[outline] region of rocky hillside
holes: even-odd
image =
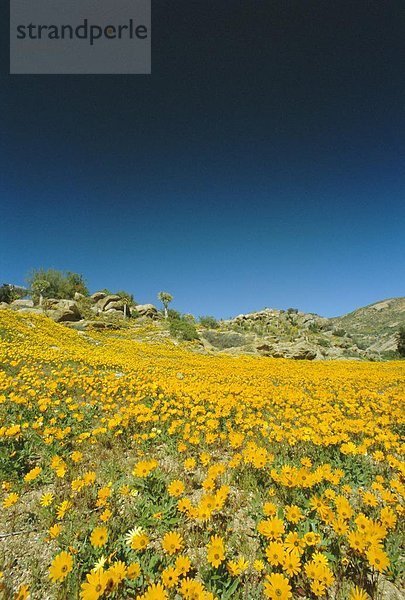
[[[395,336],[400,326],[405,324],[405,297],[383,300],[356,310],[346,315],[330,320],[334,326],[342,328],[351,334],[354,339],[367,348],[380,352],[393,350],[396,346]]]
[[[227,321],[212,322],[213,328],[196,324],[198,339],[188,344],[192,350],[206,353],[249,354],[300,360],[343,360],[347,359],[368,360],[381,360],[395,357],[396,335],[401,325],[405,325],[405,297],[381,301],[343,316],[329,319],[313,313],[305,313],[295,309],[282,310],[268,309],[238,316]],[[77,293],[74,300],[46,299],[42,307],[34,306],[32,300],[15,300],[10,304],[0,303],[0,308],[43,314],[58,322],[82,332],[93,329],[102,330],[132,329],[133,338],[145,337],[145,342],[170,338],[168,323],[153,304],[137,305],[129,303],[121,296],[98,292],[89,297]]]
[[[405,324],[405,298],[393,298],[357,310],[341,317],[329,319],[312,313],[304,313],[294,309],[284,310],[268,309],[248,314],[243,314],[222,323],[218,329],[203,331],[201,335],[207,349],[230,353],[256,353],[269,356],[311,360],[316,359],[359,359],[378,360],[391,357],[396,348],[396,334],[400,326]]]

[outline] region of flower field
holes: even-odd
[[[98,598],[152,600],[329,598],[340,600],[395,599],[403,597],[403,563],[404,463],[401,456],[401,436],[404,427],[405,363],[315,362],[199,354],[167,341],[153,344],[135,340],[132,330],[77,333],[40,316],[19,314],[0,311],[0,503],[0,597],[9,598],[94,600]]]

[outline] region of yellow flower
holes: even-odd
[[[30,594],[29,587],[26,585],[22,585],[14,596],[14,600],[27,600],[30,598]]]
[[[261,560],[255,560],[253,563],[253,569],[258,573],[260,573],[265,570],[265,565],[263,561]]]
[[[222,538],[218,536],[212,536],[210,541],[207,547],[207,560],[212,566],[217,568],[225,559],[225,550],[224,543]]]
[[[283,575],[278,573],[272,573],[271,575],[267,575],[265,580],[264,587],[264,594],[266,598],[270,598],[272,600],[287,600],[292,597],[291,588],[289,584],[289,580]]]
[[[112,563],[110,567],[107,572],[108,576],[113,580],[114,585],[118,585],[126,576],[127,568],[124,562],[120,561]]]
[[[3,501],[3,507],[5,508],[9,508],[15,504],[18,500],[19,499],[19,495],[18,494],[13,492],[13,493],[8,494]]]
[[[24,481],[27,482],[29,482],[35,480],[40,474],[42,470],[40,467],[36,467],[32,469],[24,476]]]
[[[179,571],[175,568],[172,567],[168,567],[162,571],[162,579],[163,583],[167,588],[171,588],[175,586],[176,586],[177,583],[180,575]]]
[[[133,475],[137,477],[144,478],[148,476],[158,465],[157,461],[155,460],[151,460],[149,461],[141,461],[136,464],[133,471]]]
[[[46,493],[42,495],[40,501],[41,506],[46,507],[50,506],[52,503],[54,499],[54,495],[51,493]]]
[[[289,532],[285,538],[284,542],[284,546],[287,551],[295,551],[299,554],[302,554],[306,545],[305,539],[300,537],[297,532]]]
[[[127,534],[127,544],[134,550],[138,550],[142,551],[146,549],[150,542],[149,538],[146,534],[141,531],[138,532],[135,528],[135,531],[133,530]]]
[[[168,595],[164,588],[161,584],[151,584],[141,598],[143,600],[168,600]]]
[[[318,544],[320,540],[320,535],[314,532],[309,532],[305,534],[303,539],[304,539],[306,545],[308,546],[312,546]]]
[[[71,458],[73,462],[78,463],[82,460],[83,456],[83,454],[82,453],[78,451],[75,451],[71,453]]]
[[[55,524],[51,526],[49,530],[49,533],[52,539],[58,537],[62,530],[62,526],[59,524]]]
[[[350,591],[349,597],[348,600],[369,600],[369,595],[362,589],[357,586],[354,586]]]
[[[185,487],[182,481],[178,480],[173,480],[168,487],[168,491],[169,495],[173,497],[177,497],[181,495],[184,491]]]
[[[93,547],[101,547],[105,545],[108,539],[108,531],[106,527],[102,526],[101,526],[93,529],[93,530],[90,537],[90,541]]]
[[[382,572],[389,566],[390,562],[387,555],[382,548],[378,546],[374,546],[369,549],[366,555],[370,565],[374,567],[377,571]]]
[[[59,582],[64,580],[68,574],[72,571],[73,567],[73,559],[70,553],[63,551],[56,555],[53,561],[49,570],[49,578],[54,582]]]
[[[276,518],[264,520],[259,523],[257,527],[259,533],[270,539],[277,539],[281,537],[285,530],[283,521],[281,519],[274,517]]]
[[[266,553],[267,559],[270,564],[274,566],[280,565],[283,563],[285,555],[283,544],[280,542],[270,542],[266,549]]]
[[[277,511],[277,507],[274,503],[270,502],[266,502],[263,506],[263,511],[266,516],[273,517],[276,515]]]
[[[298,574],[301,569],[300,556],[297,551],[293,550],[285,553],[284,559],[282,565],[283,570],[291,577]]]
[[[319,581],[320,580],[316,580],[311,582],[311,590],[315,596],[320,597],[324,596],[325,594],[325,584]]]
[[[86,575],[86,582],[81,584],[81,592],[80,596],[82,600],[95,600],[101,596],[102,596],[104,592],[109,581],[109,576],[102,567],[96,571],[91,572]]]
[[[164,551],[168,554],[172,555],[181,550],[184,544],[181,535],[176,532],[170,532],[165,534],[162,540],[162,547]]]
[[[285,519],[293,523],[298,523],[303,517],[301,510],[298,506],[295,505],[285,506]]]
[[[133,562],[128,566],[127,571],[127,578],[131,580],[138,578],[141,572],[141,568],[139,563],[137,562]]]
[[[190,560],[187,556],[181,555],[176,558],[175,565],[176,570],[181,574],[179,575],[187,575],[191,568],[191,562]]]

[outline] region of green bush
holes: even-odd
[[[398,354],[402,357],[405,357],[405,326],[401,326],[397,334],[397,350]]]
[[[182,318],[169,319],[169,331],[172,336],[186,341],[190,341],[195,340],[199,338],[195,325],[186,319],[181,317]]]
[[[39,295],[36,284],[38,282],[47,282],[48,285],[43,290],[42,294],[44,298],[58,298],[73,299],[76,292],[86,296],[90,295],[82,275],[68,271],[64,272],[53,269],[37,269],[32,271],[28,279],[34,301],[39,300]]]
[[[200,324],[205,328],[210,329],[215,329],[219,327],[219,324],[215,317],[211,316],[201,316],[199,319]]]
[[[225,349],[244,346],[248,343],[248,339],[243,334],[234,332],[225,332],[205,331],[203,336],[210,344],[216,348],[221,349]]]
[[[0,302],[10,303],[12,300],[12,288],[8,284],[4,284],[0,286]]]

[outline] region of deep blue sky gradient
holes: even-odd
[[[130,290],[139,302],[155,302],[158,290],[168,290],[175,296],[174,307],[182,311],[224,317],[266,307],[295,307],[332,317],[386,297],[405,295],[405,67],[405,8],[402,2],[281,2],[228,0],[153,2],[152,76],[8,76],[8,40],[6,28],[1,36],[0,129],[0,281],[22,283],[32,267],[65,269],[84,273],[92,292],[101,287]],[[2,27],[7,26],[7,13],[1,8]]]

